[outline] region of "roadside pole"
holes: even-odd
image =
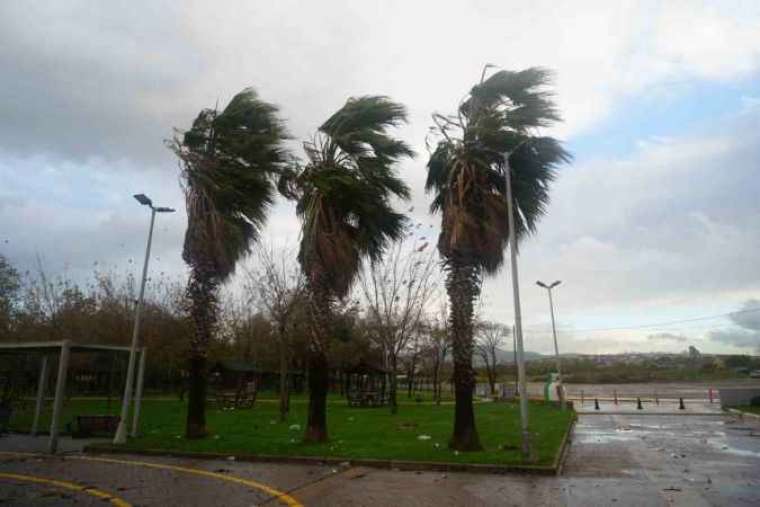
[[[514,211],[514,202],[512,193],[511,170],[509,159],[509,154],[505,158],[505,173],[507,196],[507,204],[509,228],[509,240],[513,295],[515,326],[515,338],[518,358],[518,387],[520,398],[520,412],[522,439],[522,454],[524,459],[530,461],[532,457],[529,428],[528,400],[524,355],[518,273],[517,262],[517,254]]]

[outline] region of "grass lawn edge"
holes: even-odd
[[[578,419],[578,413],[574,411],[574,415],[567,428],[552,466],[555,471],[555,475],[561,475],[563,471],[565,462],[569,453],[569,448],[572,442],[572,437],[571,437]]]
[[[756,419],[760,419],[760,414],[758,414],[751,412],[743,410],[739,407],[735,408],[727,408],[728,412],[739,415],[741,417],[747,417]]]
[[[234,456],[235,461],[244,462],[278,463],[295,464],[350,466],[362,466],[374,468],[411,471],[461,472],[492,474],[500,474],[515,473],[537,475],[559,475],[561,471],[571,441],[570,437],[577,420],[577,414],[568,425],[557,453],[551,465],[515,464],[510,465],[438,462],[405,460],[328,457],[312,456],[279,456],[251,454],[200,452],[157,449],[147,449],[137,450],[108,443],[97,443],[88,445],[82,450],[86,454],[126,454],[148,456],[156,456],[211,460],[226,460]]]

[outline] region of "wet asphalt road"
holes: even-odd
[[[407,472],[351,467],[262,464],[132,456],[82,456],[75,453],[56,458],[0,454],[0,505],[27,506],[67,505],[113,505],[190,506],[309,505],[423,506],[476,505],[613,505],[617,506],[704,505],[760,505],[760,421],[729,416],[672,415],[644,415],[633,411],[628,414],[581,414],[562,477],[503,476],[457,473]],[[52,479],[90,487],[114,499],[99,497],[87,491],[65,489],[60,485],[3,478],[3,474]],[[0,451],[29,450],[30,443],[22,437],[0,438]]]

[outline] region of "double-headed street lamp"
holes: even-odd
[[[550,306],[550,310],[555,351],[556,365],[560,387],[558,395],[559,394],[561,409],[565,410],[565,398],[563,388],[560,356],[558,350],[558,344],[556,331],[554,311],[553,306],[552,289],[553,289],[562,283],[559,279],[548,285],[540,281],[535,282],[537,285],[547,290]]]
[[[119,421],[118,427],[113,440],[114,444],[122,444],[127,442],[127,421],[132,394],[132,388],[134,381],[134,372],[136,359],[136,355],[141,319],[141,312],[143,304],[144,292],[146,283],[155,217],[157,213],[170,213],[176,211],[168,207],[155,207],[150,199],[144,194],[137,194],[133,197],[141,204],[147,206],[151,209],[151,217],[145,257],[142,274],[140,290],[135,312],[135,316],[126,381],[122,403],[121,415]]]

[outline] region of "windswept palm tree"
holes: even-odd
[[[495,274],[502,264],[509,237],[509,227],[507,218],[506,173],[510,171],[515,207],[515,230],[518,240],[535,231],[540,217],[544,215],[549,201],[549,184],[554,179],[557,166],[570,160],[570,156],[556,139],[538,135],[536,130],[560,120],[559,114],[546,88],[552,75],[545,69],[531,68],[518,72],[498,71],[486,79],[487,66],[481,78],[460,105],[457,114],[450,116],[434,115],[434,132],[441,137],[429,158],[426,190],[434,193],[430,211],[443,215],[438,245],[447,273],[446,286],[449,298],[456,403],[454,429],[449,446],[464,451],[481,449],[473,411],[474,372],[472,368],[473,338],[473,303],[479,297],[483,274]]]
[[[249,250],[250,245],[256,241],[265,222],[267,211],[274,199],[276,177],[284,166],[287,156],[282,144],[287,137],[284,125],[277,115],[277,107],[261,100],[253,89],[249,88],[237,94],[222,112],[212,109],[202,110],[188,131],[177,135],[168,144],[180,159],[188,219],[184,243],[183,258],[190,268],[187,292],[190,314],[194,323],[194,332],[189,349],[189,389],[186,434],[187,438],[200,438],[206,434],[205,423],[206,356],[217,318],[217,294],[219,286],[233,274],[237,263]]]
[[[308,160],[303,167],[294,167],[280,179],[280,189],[284,195],[297,201],[297,213],[302,222],[301,239],[298,259],[306,279],[311,325],[311,337],[309,355],[309,378],[310,400],[305,442],[327,441],[326,400],[328,385],[328,351],[332,332],[333,304],[347,295],[365,259],[379,261],[388,243],[402,237],[405,217],[393,209],[391,201],[393,197],[408,199],[410,190],[397,176],[393,167],[401,158],[414,156],[407,144],[390,136],[386,130],[405,121],[407,112],[403,106],[378,95],[350,99],[321,126],[312,141],[303,144]]]

